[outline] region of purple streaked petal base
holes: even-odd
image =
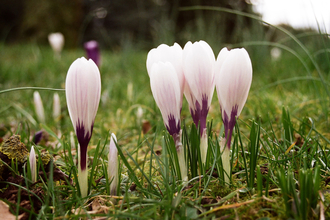
[[[80,147],[80,154],[81,158],[80,162],[81,170],[85,170],[87,165],[87,149],[91,138],[92,132],[88,132],[87,131],[85,135],[85,128],[82,122],[81,123],[79,119],[78,120],[76,127],[76,134]],[[93,122],[90,130],[91,131],[93,130]]]
[[[227,114],[224,110],[223,120],[225,132],[225,137],[227,141],[227,146],[230,150],[231,140],[233,129],[236,123],[236,118],[238,109],[238,105],[237,104],[232,108],[230,116],[230,122]]]
[[[190,108],[191,115],[196,126],[197,127],[198,127],[198,123],[201,123],[199,124],[200,128],[200,136],[204,135],[203,134],[203,131],[206,127],[206,120],[209,109],[208,104],[208,96],[205,94],[203,94],[202,97],[202,106],[196,99],[195,107],[196,109],[194,110]]]
[[[171,113],[168,117],[168,126],[166,123],[165,125],[170,135],[172,136],[177,133],[179,133],[181,128],[180,127],[180,121],[179,119],[177,123],[175,118]]]

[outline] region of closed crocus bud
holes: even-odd
[[[78,155],[78,179],[82,197],[87,196],[87,177],[88,173],[87,166],[87,148],[92,135],[92,132],[95,118],[99,104],[101,92],[101,82],[99,69],[91,59],[87,60],[83,57],[74,61],[71,65],[67,73],[65,86],[66,98],[69,114],[75,130],[79,145],[78,146],[79,150]]]
[[[85,43],[84,42],[84,46],[87,56],[88,59],[92,59],[98,67],[100,64],[100,54],[98,42],[94,40],[90,41],[89,41]]]
[[[60,58],[60,56],[62,49],[64,45],[64,37],[62,33],[58,32],[54,33],[52,33],[48,35],[48,40],[54,52],[56,57],[59,58]]]
[[[182,105],[182,99],[184,88],[185,80],[182,67],[182,49],[180,45],[176,43],[175,42],[173,46],[169,46],[165,44],[162,44],[155,48],[149,51],[147,58],[146,64],[148,73],[150,77],[150,75],[151,69],[154,63],[156,63],[160,61],[165,62],[163,63],[167,62],[171,63],[176,71],[177,76],[179,81],[180,91],[180,109]]]
[[[233,49],[229,51],[227,48],[223,48],[218,55],[216,63],[215,77],[215,81],[218,98],[220,105],[225,131],[225,138],[220,141],[220,148],[221,146],[223,168],[225,172],[225,182],[229,184],[230,170],[230,149],[232,132],[236,123],[236,117],[239,116],[246,101],[252,80],[252,66],[250,58],[247,52],[244,48],[240,49]]]
[[[36,156],[35,151],[33,146],[32,146],[30,151],[29,160],[31,175],[31,180],[33,183],[36,182],[37,177],[37,173]]]
[[[184,158],[184,154],[181,142],[181,125],[180,127],[181,95],[180,86],[177,74],[175,69],[170,62],[164,62],[160,61],[153,64],[149,73],[150,79],[151,90],[157,105],[161,112],[165,126],[170,134],[174,140],[178,156],[181,170],[181,174],[182,180],[187,180],[186,165]]]
[[[44,123],[45,121],[45,114],[42,100],[40,96],[39,92],[35,91],[33,95],[34,99],[34,103],[36,115],[38,119],[39,122]]]
[[[54,93],[53,100],[53,118],[55,121],[59,119],[57,118],[59,118],[61,114],[61,110],[60,99],[58,93]]]
[[[194,122],[196,126],[200,125],[200,137],[201,135],[200,148],[201,152],[202,162],[205,163],[206,159],[208,143],[207,143],[206,120],[207,116],[211,103],[214,91],[214,75],[215,57],[211,47],[204,41],[200,41],[192,44],[191,42],[187,42],[183,50],[183,70],[186,82],[185,87],[184,93],[189,105],[190,111]]]
[[[236,119],[240,114],[247,99],[252,80],[252,66],[250,58],[247,52],[244,48],[228,50],[227,48],[223,48],[220,52],[217,58],[216,69],[216,75],[215,80],[217,93],[222,113],[222,119],[224,124],[225,132],[225,137],[227,141],[228,150],[230,147],[232,132],[236,122]]]
[[[118,178],[118,151],[116,146],[117,140],[115,134],[112,133],[109,147],[108,162],[108,176],[110,183],[110,195],[115,195],[117,194]]]

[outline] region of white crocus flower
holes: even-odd
[[[181,174],[182,180],[187,181],[187,171],[181,139],[180,110],[181,112],[181,93],[179,80],[177,75],[176,70],[173,65],[169,62],[164,62],[160,61],[154,63],[149,71],[151,90],[157,105],[161,112],[163,119],[165,125],[170,135],[173,137],[175,144],[179,160]]]
[[[79,143],[78,148],[79,148],[78,157],[78,179],[82,197],[86,197],[88,192],[87,183],[88,170],[87,167],[87,148],[92,135],[92,133],[95,117],[99,106],[101,91],[101,82],[100,73],[98,67],[91,59],[87,60],[83,57],[74,61],[71,65],[68,71],[65,84],[66,98],[68,109],[75,131]]]
[[[196,127],[200,126],[200,135],[201,137],[200,146],[202,162],[205,163],[207,154],[207,150],[208,146],[207,139],[206,122],[207,116],[211,103],[214,91],[214,75],[215,57],[211,47],[204,41],[199,41],[192,44],[189,40],[186,44],[183,50],[183,70],[186,82],[185,87],[184,93],[189,105],[190,111],[194,122]]]
[[[216,71],[215,81],[218,98],[222,113],[222,118],[225,130],[225,139],[222,143],[221,146],[223,154],[223,161],[228,165],[226,172],[229,173],[229,153],[231,142],[231,138],[234,127],[236,123],[236,119],[240,114],[244,106],[247,99],[252,80],[252,66],[250,58],[245,48],[228,50],[227,48],[223,48],[218,55],[216,65]],[[227,147],[224,146],[227,142]]]

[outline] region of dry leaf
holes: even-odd
[[[1,200],[0,201],[0,219],[7,220],[16,220],[16,216],[11,213],[10,214],[9,207],[6,203]],[[22,215],[18,216],[18,220],[21,219],[24,214],[24,212]]]

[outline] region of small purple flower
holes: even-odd
[[[229,51],[227,48],[223,48],[220,52],[217,58],[216,67],[216,72],[215,81],[218,98],[220,105],[222,113],[222,119],[224,124],[225,132],[225,138],[227,141],[227,147],[230,148],[232,132],[236,123],[236,119],[240,114],[242,110],[247,99],[252,80],[252,66],[250,58],[248,53],[244,48],[238,49],[233,49]]]
[[[94,40],[90,41],[89,41],[85,43],[84,42],[84,47],[86,51],[88,60],[89,59],[92,59],[98,67],[100,64],[100,54],[98,42]]]
[[[87,148],[92,135],[92,132],[95,118],[99,105],[101,90],[101,81],[99,69],[91,59],[87,60],[83,57],[74,61],[71,65],[68,71],[65,84],[66,98],[69,114],[74,127],[79,144],[78,161],[78,180],[80,185],[81,193],[83,197],[87,195]]]
[[[42,139],[43,135],[43,130],[41,130],[39,131],[34,134],[33,141],[37,146],[38,144]]]

